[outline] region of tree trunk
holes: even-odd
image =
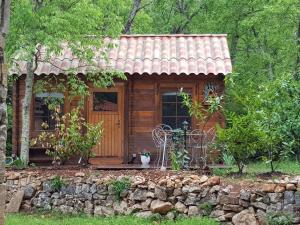
[[[0,37],[0,225],[4,225],[5,202],[6,200],[6,187],[4,183],[5,165],[6,144],[7,136],[7,106],[6,102],[7,92],[7,68],[5,64],[4,53],[5,41],[5,37],[8,31],[9,20],[10,14],[10,0],[0,0],[0,28],[1,32]]]
[[[0,185],[0,225],[4,224],[5,199],[6,193],[6,186],[4,185],[5,163],[6,148],[7,130],[7,107],[6,103],[7,89],[7,71],[6,66],[4,63],[4,43],[5,39],[2,35],[0,38],[0,80],[0,132]]]
[[[22,115],[22,123],[21,144],[21,148],[20,157],[23,162],[27,165],[29,161],[29,153],[30,123],[30,113],[31,105],[33,90],[34,75],[33,68],[33,60],[31,60],[27,62],[27,73],[25,81],[25,95],[23,100]]]
[[[123,31],[122,33],[126,34],[130,34],[131,32],[131,28],[134,20],[137,13],[141,8],[141,0],[134,0],[133,3],[131,10],[129,14],[128,19],[125,26]]]

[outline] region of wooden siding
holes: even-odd
[[[145,149],[152,152],[155,157],[155,150],[152,139],[152,131],[156,125],[161,123],[161,91],[170,88],[182,88],[192,90],[193,99],[202,101],[204,98],[204,87],[207,82],[212,82],[219,85],[220,89],[219,91],[223,93],[224,87],[223,76],[203,76],[181,75],[183,76],[173,75],[162,76],[156,75],[147,75],[143,76],[137,75],[128,76],[128,80],[124,81],[124,114],[123,118],[124,130],[124,145],[123,152],[124,164],[132,160],[132,154],[137,154],[137,158],[134,163],[139,163],[140,159],[138,154]],[[20,77],[15,83],[13,94],[13,142],[13,149],[14,153],[18,154],[20,150],[21,119],[22,101],[24,95],[25,83],[24,77]],[[207,125],[207,129],[218,123],[224,124],[224,117],[220,114],[215,114]],[[67,113],[77,105],[77,99],[71,102],[65,101],[65,105],[64,109]],[[40,159],[46,158],[39,149],[32,149],[32,157],[36,156]],[[83,115],[88,119],[87,108],[89,107],[87,98]],[[30,137],[35,137],[40,132],[34,131],[31,126]],[[192,123],[193,129],[199,127],[193,118]]]

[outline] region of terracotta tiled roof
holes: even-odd
[[[232,71],[232,67],[227,42],[227,36],[222,34],[218,35],[209,34],[199,35],[185,35],[179,34],[177,35],[122,35],[118,40],[114,40],[107,38],[104,40],[105,45],[113,42],[116,47],[109,50],[107,55],[109,61],[105,61],[99,54],[95,59],[95,63],[102,68],[109,68],[123,72],[128,75],[137,74],[184,74],[188,75],[193,74],[197,75],[202,74],[206,75],[211,74],[222,74],[226,75]],[[51,63],[40,62],[36,72],[37,75],[44,74],[57,74],[66,73],[67,70],[75,68],[77,73],[87,73],[87,67],[82,65],[73,55],[69,48],[65,48],[60,56],[51,58]],[[21,70],[20,74],[26,74],[25,64],[20,66]]]

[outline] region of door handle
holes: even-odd
[[[120,120],[118,120],[119,121],[115,124],[120,127]]]

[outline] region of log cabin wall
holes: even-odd
[[[143,76],[137,75],[128,77],[128,105],[129,109],[128,138],[128,162],[132,159],[133,154],[138,155],[134,163],[139,163],[139,159],[138,154],[145,149],[146,150],[151,152],[151,155],[156,157],[156,151],[153,142],[151,133],[155,126],[162,123],[162,119],[161,114],[162,110],[161,101],[161,91],[168,88],[172,90],[182,88],[192,90],[192,100],[203,101],[204,97],[204,88],[207,83],[212,83],[219,86],[218,92],[221,94],[224,90],[224,83],[223,76],[214,76],[216,75],[207,76],[165,75],[167,76],[159,75],[147,75]],[[206,130],[215,126],[216,123],[224,124],[224,117],[220,114],[215,114],[206,125]],[[196,120],[192,117],[192,129],[200,128]]]
[[[156,152],[152,139],[152,131],[156,125],[162,123],[161,112],[162,112],[161,101],[161,91],[167,89],[177,90],[182,87],[191,90],[193,99],[201,102],[204,98],[204,87],[209,82],[219,85],[218,93],[223,93],[224,85],[223,76],[207,75],[209,76],[201,75],[197,76],[193,75],[128,75],[128,80],[118,82],[125,82],[125,91],[124,134],[124,163],[130,162],[134,153],[137,157],[134,163],[140,163],[139,153],[145,149],[151,152],[154,157]],[[13,152],[18,155],[20,150],[21,127],[22,121],[22,100],[24,96],[25,88],[25,77],[21,76],[14,84],[13,97]],[[43,150],[39,149],[31,148],[30,153],[31,159],[35,158],[34,162],[49,162],[49,157],[46,157]],[[224,119],[221,114],[215,114],[207,125],[207,129],[214,126],[218,123],[224,124]],[[70,102],[65,98],[64,112],[66,113],[76,106],[76,99]],[[31,129],[30,134],[31,138],[35,137],[41,132],[34,130],[33,122],[34,124],[33,107],[31,113]],[[192,128],[195,129],[198,127],[196,119],[192,119]],[[85,105],[84,115],[86,118],[86,109],[87,105]]]

